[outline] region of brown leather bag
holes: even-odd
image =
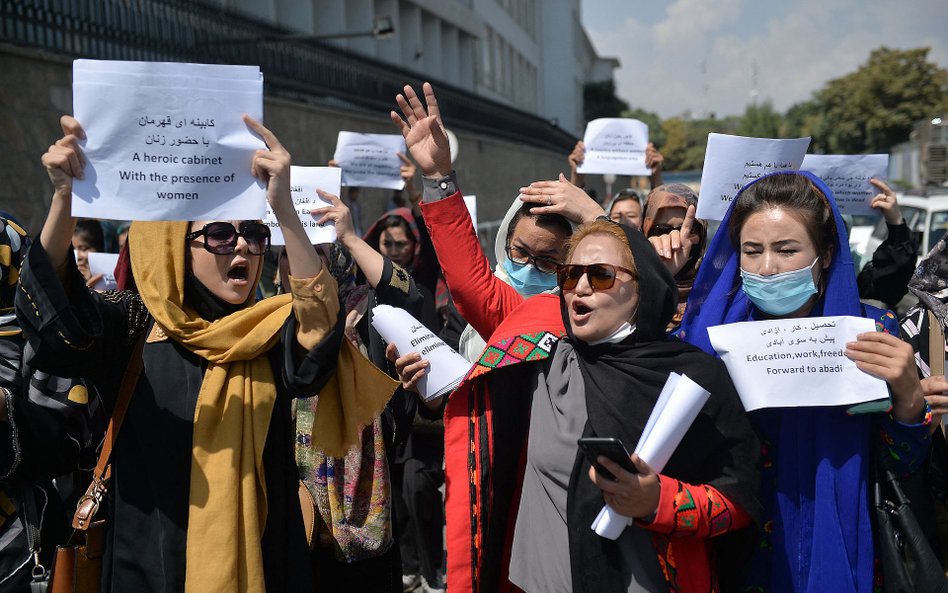
[[[79,500],[72,524],[74,531],[68,543],[57,547],[48,589],[48,593],[99,593],[105,538],[105,519],[96,519],[96,515],[107,493],[110,476],[110,460],[112,449],[143,367],[142,353],[145,340],[144,334],[134,349],[125,372],[93,475],[92,481],[83,497]]]

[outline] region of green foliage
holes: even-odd
[[[646,124],[649,129],[649,140],[657,146],[664,145],[666,141],[665,135],[662,129],[662,124],[660,116],[656,113],[637,108],[624,110],[621,117],[636,119]]]
[[[817,127],[823,144],[828,152],[846,153],[885,152],[893,145],[907,140],[913,125],[920,120],[943,113],[948,107],[948,71],[927,60],[929,48],[898,50],[882,47],[873,51],[868,61],[855,72],[829,82],[814,97],[820,106],[820,123]]]
[[[810,152],[848,154],[887,152],[893,145],[906,141],[914,125],[919,121],[948,112],[948,70],[928,61],[929,48],[898,50],[881,47],[872,52],[867,62],[851,73],[828,82],[809,99],[791,106],[784,115],[776,111],[770,101],[747,106],[743,115],[724,118],[691,119],[687,116],[678,116],[663,120],[656,114],[639,108],[631,109],[615,97],[612,82],[586,86],[587,118],[624,116],[638,119],[648,124],[650,139],[665,156],[664,168],[667,172],[702,169],[708,133],[714,132],[766,138],[787,138],[811,136]],[[594,115],[588,110],[598,108]]]
[[[774,138],[779,137],[783,117],[780,113],[775,111],[770,99],[761,104],[748,105],[741,119],[737,134],[744,136],[764,138]]]
[[[583,95],[583,104],[584,118],[588,121],[599,118],[610,117],[620,117],[623,112],[629,109],[629,105],[616,96],[614,81],[610,80],[602,82],[584,84]]]

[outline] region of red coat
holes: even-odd
[[[474,232],[467,210],[459,194],[421,207],[449,288],[460,313],[483,336],[489,336],[487,348],[457,390],[450,395],[445,411],[445,446],[448,589],[454,593],[518,590],[508,580],[509,560],[526,456],[529,403],[517,406],[517,400],[530,399],[517,380],[532,374],[528,366],[514,372],[513,366],[546,359],[558,339],[565,335],[558,295],[538,295],[527,300],[493,275]],[[655,548],[670,591],[707,593],[716,590],[708,537],[749,526],[751,517],[711,486],[687,484],[661,475],[661,496],[654,521],[639,525],[653,532]]]

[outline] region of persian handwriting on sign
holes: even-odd
[[[404,138],[399,134],[367,134],[339,131],[336,150],[333,158],[342,170],[342,187],[372,187],[399,190],[405,188],[400,173],[400,169],[403,163],[396,153],[407,153]]]
[[[804,407],[849,405],[886,399],[888,394],[885,382],[861,371],[844,354],[846,342],[855,340],[858,334],[875,330],[874,321],[845,315],[801,320],[789,319],[736,323],[717,326],[708,329],[712,345],[725,363],[746,410],[779,407]]]
[[[641,121],[629,118],[602,118],[589,121],[584,136],[585,153],[583,162],[577,169],[578,173],[629,175],[650,175],[651,171],[645,164],[645,153],[648,143],[648,126]]]
[[[263,219],[266,205],[265,184],[252,176],[250,166],[255,151],[267,147],[241,119],[244,113],[262,121],[262,75],[257,67],[193,64],[75,60],[73,68],[74,113],[87,135],[81,146],[87,160],[84,179],[74,181],[72,207],[74,216],[129,220]]]
[[[810,138],[788,139],[773,139],[753,138],[711,133],[709,136],[700,188],[697,217],[710,220],[722,220],[733,198],[742,187],[758,178],[776,171],[798,169],[802,163]]]
[[[808,155],[804,158],[801,169],[809,171],[820,177],[832,192],[840,212],[844,214],[859,215],[878,215],[879,212],[871,208],[871,201],[880,191],[868,181],[873,178],[883,180],[887,179],[888,161],[888,154],[852,155]]]
[[[333,243],[337,238],[334,223],[317,224],[318,219],[311,215],[309,211],[331,205],[319,197],[316,191],[318,189],[336,196],[340,193],[341,170],[336,167],[307,167],[292,165],[290,175],[291,193],[298,215],[311,244]],[[271,244],[284,246],[285,242],[280,224],[268,204],[264,222],[271,229]]]

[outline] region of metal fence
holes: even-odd
[[[0,41],[74,57],[122,60],[173,61],[259,65],[264,73],[267,94],[307,102],[326,103],[377,113],[387,113],[394,105],[394,97],[406,83],[420,88],[419,74],[350,53],[318,41],[308,40],[259,41],[263,38],[284,35],[290,32],[195,0],[3,0],[0,4]],[[565,153],[573,147],[576,139],[548,121],[438,81],[431,81],[437,89],[442,112],[451,126]]]

